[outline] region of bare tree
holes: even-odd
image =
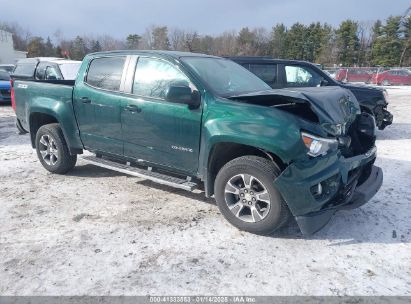
[[[215,55],[220,56],[227,56],[236,54],[237,48],[238,48],[237,39],[237,33],[234,31],[229,31],[223,33],[215,38]]]
[[[177,50],[180,51],[184,49],[184,44],[186,34],[185,31],[177,28],[172,28],[169,34],[171,47],[173,50]]]

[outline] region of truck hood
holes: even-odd
[[[354,89],[361,90],[363,89],[369,91],[382,92],[385,90],[382,88],[376,87],[364,84],[350,83],[346,83],[338,82],[340,83],[338,84],[347,89]]]
[[[332,135],[336,136],[344,134],[348,128],[355,119],[357,114],[360,114],[360,107],[354,95],[348,90],[338,87],[315,87],[313,88],[296,88],[292,90],[288,89],[269,90],[230,96],[229,99],[236,100],[240,100],[244,102],[256,104],[264,106],[280,108],[298,104],[308,104],[317,117],[319,123],[326,132]]]

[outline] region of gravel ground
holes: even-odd
[[[273,237],[264,237],[238,231],[224,220],[213,201],[205,199],[201,193],[191,193],[157,185],[147,181],[85,164],[81,161],[71,173],[65,176],[52,175],[42,168],[29,144],[29,135],[18,136],[13,124],[14,114],[9,106],[0,106],[0,295],[199,295],[411,295],[411,181],[411,89],[390,88],[391,108],[395,118],[395,124],[378,133],[379,158],[376,163],[384,170],[384,183],[381,190],[370,202],[359,209],[339,212],[323,230],[309,238],[302,237],[294,222]]]

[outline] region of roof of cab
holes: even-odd
[[[177,51],[155,50],[122,50],[118,51],[114,51],[100,52],[88,54],[87,56],[95,57],[96,56],[119,55],[143,55],[152,54],[159,55],[167,57],[175,58],[177,59],[183,57],[202,57],[221,58],[216,56],[198,53],[185,52]]]
[[[272,58],[268,56],[228,56],[224,58],[226,58],[232,60],[236,62],[259,63],[270,63],[291,64],[308,64],[315,65],[317,64],[306,61],[300,60],[282,59],[278,59]]]

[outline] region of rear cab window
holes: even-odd
[[[116,57],[108,57],[96,58],[92,60],[89,66],[87,75],[85,83],[93,87],[106,90],[115,91],[119,91],[125,62],[126,58],[125,56],[120,56]]]
[[[33,77],[37,64],[37,62],[34,62],[30,63],[25,63],[17,64],[17,65],[13,73],[14,76],[27,77]]]

